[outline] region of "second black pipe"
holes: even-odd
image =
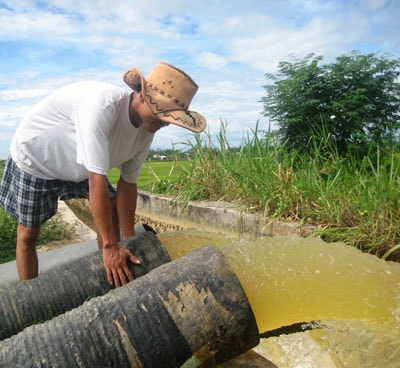
[[[102,260],[102,251],[99,250],[82,258],[60,266],[43,273],[34,279],[19,283],[14,286],[0,290],[0,340],[3,340],[21,331],[31,325],[43,322],[81,305],[87,300],[94,297],[104,295],[114,287],[108,283]],[[142,276],[157,267],[170,261],[170,257],[156,235],[149,230],[130,239],[121,242],[121,246],[126,246],[141,262],[141,266],[129,263],[129,267],[135,278]]]

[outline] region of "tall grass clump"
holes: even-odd
[[[262,137],[257,127],[244,138],[240,148],[231,148],[226,138],[226,124],[222,122],[219,133],[213,138],[208,132],[202,138],[198,135],[187,143],[191,157],[180,165],[181,179],[171,187],[176,204],[186,204],[191,200],[227,201],[248,212],[258,212],[269,218],[288,221],[297,221],[315,226],[314,236],[319,236],[328,241],[341,241],[367,251],[381,256],[399,247],[400,239],[400,156],[395,152],[382,152],[378,150],[360,158],[351,152],[344,156],[339,154],[329,135],[324,132],[311,136],[306,150],[297,151],[277,141],[274,135],[267,132]]]
[[[271,134],[264,139],[260,139],[257,128],[244,138],[240,148],[231,148],[226,138],[226,124],[222,122],[220,131],[217,135],[217,139],[213,140],[210,134],[206,133],[203,139],[196,135],[194,140],[187,143],[192,154],[186,163],[181,163],[181,179],[175,187],[175,200],[183,205],[187,200],[205,199],[215,201],[226,201],[238,205],[249,212],[261,212],[266,216],[280,217],[298,219],[295,209],[301,201],[301,194],[296,183],[296,177],[293,171],[294,163],[298,156],[293,152],[290,156],[275,140]]]

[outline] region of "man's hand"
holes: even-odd
[[[128,267],[127,262],[129,261],[136,264],[140,264],[140,262],[128,249],[115,245],[117,246],[107,247],[103,248],[103,263],[106,270],[108,282],[112,285],[115,284],[116,288],[126,284],[134,279],[134,278]]]

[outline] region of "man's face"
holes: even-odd
[[[169,125],[168,123],[164,122],[157,117],[153,112],[147,103],[147,102],[142,99],[139,107],[140,115],[141,120],[143,125],[146,130],[152,133],[156,132],[162,128]]]
[[[155,115],[151,112],[151,115],[143,117],[143,125],[146,130],[152,133],[156,132],[162,128],[168,126],[169,124],[162,121]]]

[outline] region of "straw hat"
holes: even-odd
[[[196,112],[188,110],[191,101],[198,89],[198,85],[184,72],[178,68],[164,62],[160,62],[152,70],[145,79],[142,74],[137,68],[133,68],[125,72],[123,79],[134,91],[142,91],[145,99],[155,115],[161,120],[168,123],[180,126],[194,132],[202,132],[206,126],[206,122],[205,118]]]

